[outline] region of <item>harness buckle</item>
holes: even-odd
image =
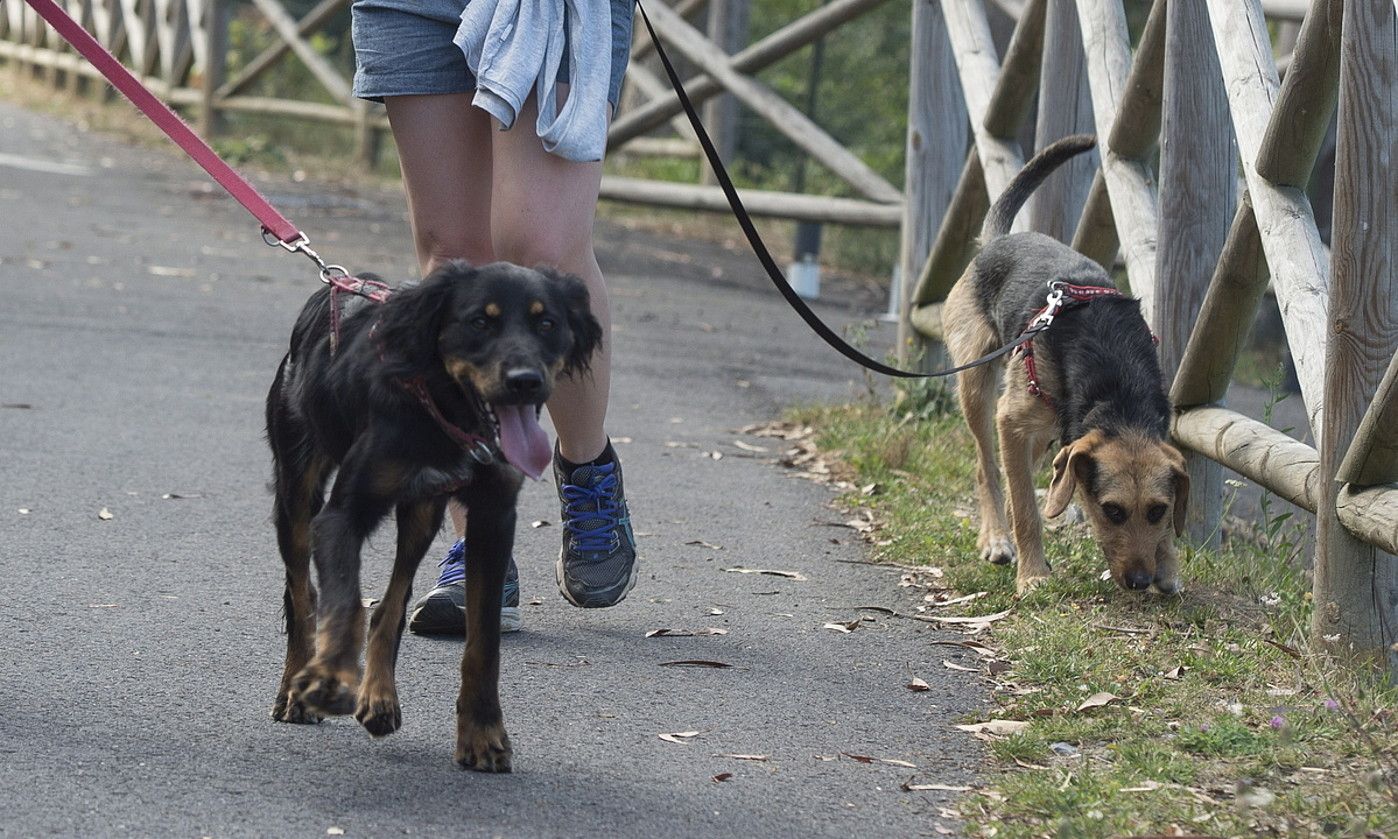
[[[495,461],[494,454],[491,446],[487,442],[482,439],[477,439],[468,450],[468,455],[480,465],[489,465]]]

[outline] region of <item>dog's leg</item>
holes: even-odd
[[[1042,451],[1042,442],[1037,434],[1025,427],[1017,404],[1027,397],[1015,392],[1008,392],[1000,401],[997,417],[1001,455],[1009,490],[1009,506],[1018,560],[1016,583],[1017,594],[1023,595],[1049,576],[1050,568],[1044,556],[1041,519],[1033,481],[1033,469]]]
[[[395,684],[395,669],[413,577],[419,564],[441,526],[445,507],[445,499],[399,504],[397,508],[397,550],[391,578],[385,595],[371,617],[366,657],[365,677],[360,689],[355,717],[375,738],[385,736],[397,730],[401,724],[401,713]]]
[[[1173,534],[1168,534],[1157,546],[1154,585],[1158,591],[1164,594],[1173,594],[1179,591],[1178,571],[1179,567],[1178,556],[1174,541]]]
[[[962,411],[974,440],[977,453],[977,478],[976,493],[979,517],[978,547],[982,559],[999,564],[1008,564],[1014,557],[995,455],[995,380],[1000,363],[994,362],[957,374],[957,390]],[[948,346],[955,364],[964,364],[993,350],[996,345],[996,335],[980,314],[971,295],[976,276],[968,271],[949,295],[944,308],[944,328]]]
[[[1000,470],[995,457],[995,371],[993,365],[987,365],[958,374],[958,394],[963,412],[974,439],[977,455],[977,496],[979,519],[978,547],[982,559],[998,564],[1008,564],[1015,559],[1015,549],[1009,537],[1009,528],[1005,512],[1005,502],[1000,483]]]
[[[511,772],[512,750],[504,724],[498,696],[500,616],[504,580],[513,545],[516,518],[515,501],[520,479],[497,470],[482,470],[462,500],[467,509],[466,552],[471,558],[471,572],[467,577],[466,608],[467,641],[462,662],[462,681],[457,704],[457,739],[455,759],[464,768],[490,772]]]
[[[279,549],[285,568],[284,614],[287,643],[284,667],[272,713],[274,720],[292,723],[318,723],[322,717],[291,697],[291,684],[294,677],[313,657],[316,626],[316,592],[310,581],[311,522],[322,505],[326,469],[323,460],[314,456],[297,456],[306,449],[285,445],[288,441],[275,439],[286,429],[274,427],[271,431],[273,445],[277,447],[275,485],[276,496],[274,514]]]
[[[320,587],[315,656],[293,679],[291,694],[308,707],[323,714],[339,715],[354,712],[360,678],[359,657],[364,641],[364,610],[360,586],[360,552],[364,541],[386,514],[390,502],[383,494],[383,482],[367,462],[368,441],[353,447],[340,468],[328,503],[314,521],[314,560]]]

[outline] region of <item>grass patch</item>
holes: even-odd
[[[1014,610],[976,640],[997,649],[998,660],[991,717],[1029,721],[1027,730],[988,741],[988,785],[964,797],[959,807],[971,835],[1003,837],[1107,837],[1158,834],[1221,836],[1383,836],[1398,830],[1398,687],[1330,661],[1308,648],[1310,597],[1287,527],[1264,521],[1252,541],[1233,540],[1220,551],[1183,551],[1183,595],[1170,597],[1128,593],[1099,578],[1105,564],[1083,525],[1046,531],[1046,548],[1055,570],[1048,583],[1016,601],[1012,569],[981,562],[975,544],[973,443],[959,415],[947,412],[946,392],[925,385],[920,392],[903,392],[893,408],[870,402],[795,411],[793,421],[815,428],[814,443],[856,489],[841,497],[841,504],[869,512],[879,526],[870,536],[877,560],[941,568],[940,583],[960,594],[987,593],[962,609],[975,614]],[[1104,706],[1078,711],[1086,698],[1103,691],[1116,697]]]

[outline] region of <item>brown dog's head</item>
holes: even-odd
[[[529,269],[501,261],[477,268],[455,260],[435,269],[421,284],[397,292],[383,305],[379,328],[383,346],[392,348],[395,359],[389,374],[401,378],[430,374],[434,368],[442,369],[468,394],[478,395],[491,409],[499,427],[501,449],[509,460],[528,474],[541,473],[551,455],[545,434],[537,422],[537,408],[549,399],[558,376],[584,373],[603,338],[601,326],[591,312],[588,290],[580,279],[545,268]]]
[[[1189,480],[1182,454],[1166,442],[1135,431],[1112,436],[1096,428],[1062,449],[1054,459],[1054,474],[1045,505],[1045,516],[1052,517],[1061,514],[1071,501],[1077,488],[1082,490],[1083,507],[1107,561],[1113,580],[1124,589],[1145,590],[1155,582],[1162,591],[1173,591],[1177,582],[1173,578],[1174,536],[1184,531]]]

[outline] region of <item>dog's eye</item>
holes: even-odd
[[[1167,505],[1163,504],[1158,504],[1149,508],[1147,512],[1147,520],[1152,525],[1157,524],[1162,520],[1168,509]]]
[[[545,317],[539,319],[537,322],[537,329],[541,332],[548,332],[554,329],[557,323],[551,318]]]
[[[1102,505],[1102,510],[1107,519],[1114,524],[1121,524],[1125,522],[1128,517],[1127,510],[1116,504],[1108,503]]]
[[[474,329],[483,331],[488,329],[490,325],[490,320],[483,316],[476,316],[469,321],[469,325]]]

